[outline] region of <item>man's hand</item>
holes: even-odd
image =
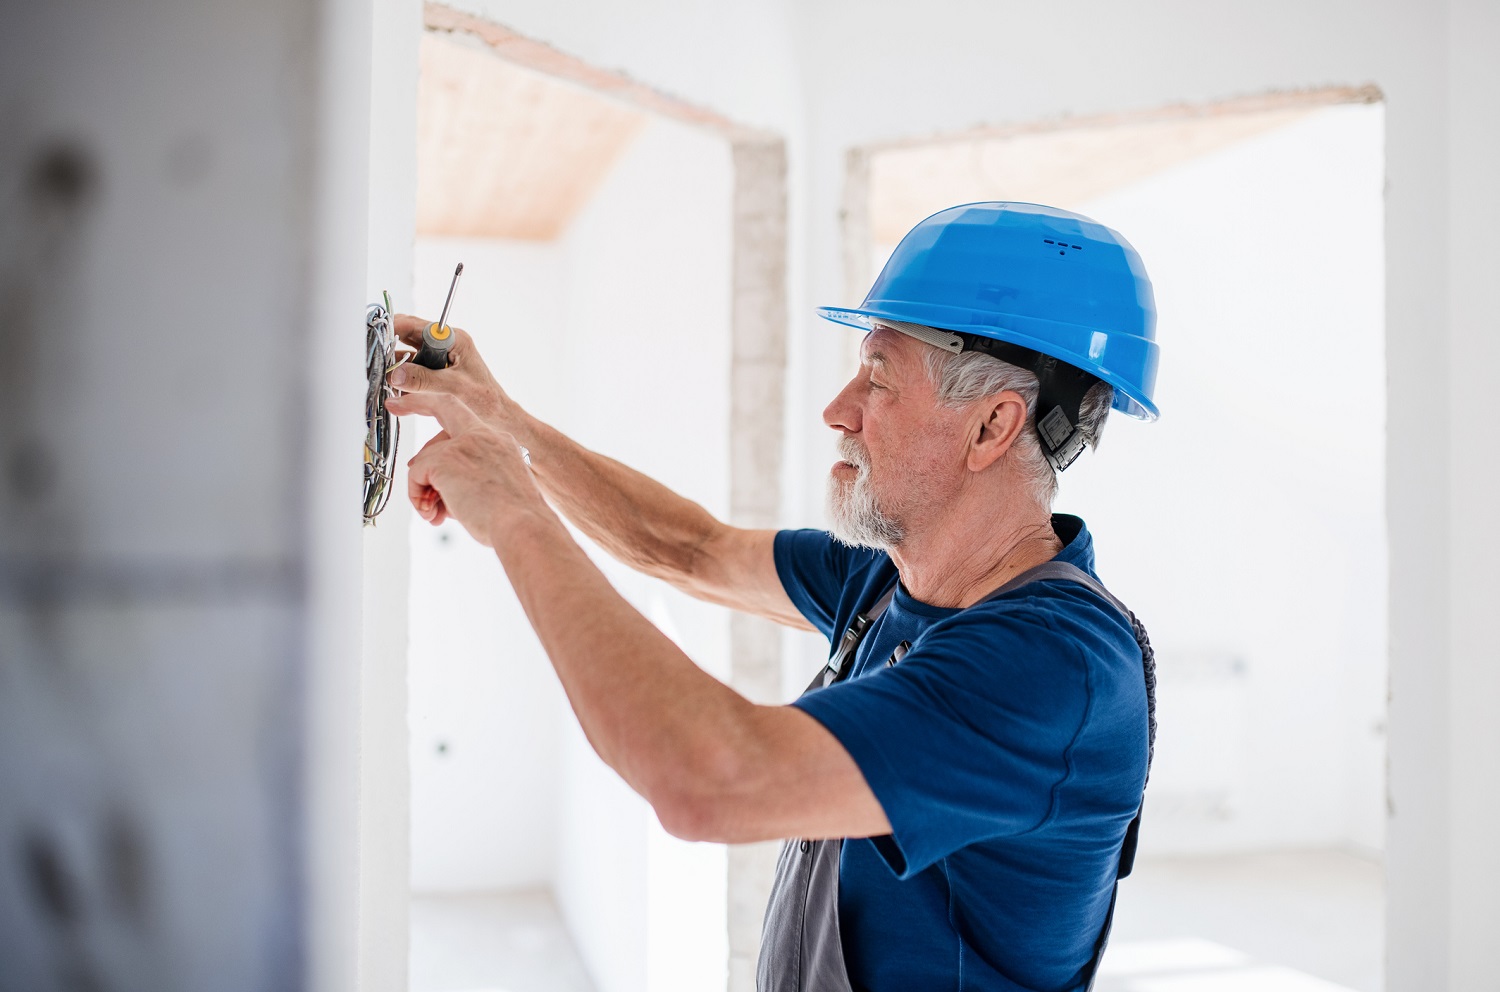
[[[465,331],[454,328],[455,341],[449,352],[449,366],[441,370],[428,369],[409,362],[399,366],[389,374],[389,383],[403,393],[386,401],[387,410],[396,415],[419,414],[433,416],[450,436],[464,433],[481,424],[503,431],[512,429],[516,411],[512,402],[485,365],[471,338]],[[431,322],[409,315],[397,314],[393,321],[395,333],[405,344],[421,348],[423,329]]]
[[[385,404],[394,415],[421,414],[435,416],[443,430],[410,464],[409,497],[420,516],[436,525],[455,515],[477,539],[493,547],[493,535],[502,534],[490,517],[532,507],[555,508],[608,553],[634,569],[669,582],[693,597],[763,616],[798,629],[812,629],[786,594],[776,571],[773,550],[775,531],[742,529],[722,524],[702,507],[620,463],[585,448],[528,414],[497,384],[468,334],[455,328],[449,367],[438,371],[406,364],[390,372],[391,385],[406,392]],[[393,327],[404,343],[419,347],[426,320],[397,314]],[[497,435],[507,435],[500,466],[485,466],[481,456]],[[493,487],[494,507],[472,502],[471,490]],[[514,450],[517,442],[529,450],[536,472],[527,471]],[[470,443],[466,436],[483,432],[487,437]]]
[[[452,515],[480,543],[495,549],[497,539],[511,522],[530,512],[552,515],[535,483],[514,437],[477,424],[473,429],[456,436],[440,431],[409,463],[409,496],[421,517],[436,525]]]

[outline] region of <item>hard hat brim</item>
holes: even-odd
[[[857,308],[820,307],[816,310],[823,319],[869,332],[881,320],[917,324],[1005,341],[1057,358],[1100,378],[1115,388],[1113,408],[1130,417],[1145,421],[1155,421],[1160,414],[1150,395],[1135,383],[1144,383],[1148,390],[1155,380],[1159,351],[1155,341],[1143,337],[1112,335],[1097,329],[1027,317],[990,314],[984,316],[1004,323],[977,324],[958,319],[964,314],[934,312],[950,308],[912,305],[895,308],[865,306]],[[1135,370],[1135,376],[1125,375],[1123,369]]]

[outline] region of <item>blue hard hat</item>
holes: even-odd
[[[1052,207],[1020,202],[978,202],[945,209],[920,222],[900,242],[859,308],[822,307],[817,311],[828,320],[866,329],[883,321],[955,331],[955,350],[990,350],[988,342],[1004,342],[1044,355],[1103,380],[1115,388],[1114,408],[1139,419],[1154,420],[1159,413],[1152,399],[1159,355],[1155,337],[1155,306],[1151,284],[1137,251],[1115,231],[1084,216]]]

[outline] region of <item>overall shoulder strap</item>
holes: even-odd
[[[867,612],[856,614],[832,653],[828,662],[815,676],[805,692],[824,687],[844,679],[851,670],[855,654],[862,639],[873,623],[887,608],[894,597],[900,576],[894,579]]]
[[[1155,689],[1156,677],[1154,653],[1144,626],[1134,614],[1096,579],[1081,569],[1069,563],[1051,559],[1018,575],[981,601],[989,601],[1032,582],[1051,580],[1071,581],[1084,586],[1106,601],[1125,618],[1142,653],[1143,674],[1147,695],[1148,721],[1148,776],[1154,753],[1154,744],[1157,725],[1155,714]],[[1138,806],[1136,814],[1128,826],[1117,866],[1116,886],[1113,890],[1103,929],[1096,943],[1093,957],[1086,969],[1088,989],[1092,989],[1098,974],[1098,968],[1109,939],[1118,890],[1118,880],[1127,877],[1132,869],[1138,842],[1142,808]]]
[[[1052,580],[1072,581],[1086,587],[1109,603],[1128,621],[1134,619],[1131,611],[1100,582],[1084,570],[1070,563],[1054,559],[1044,562],[1017,575],[987,596],[981,602],[992,600],[1033,582]]]

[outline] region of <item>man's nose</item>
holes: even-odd
[[[861,428],[862,417],[859,405],[852,392],[857,382],[857,377],[847,384],[823,410],[823,419],[826,425],[845,434],[857,433]]]

